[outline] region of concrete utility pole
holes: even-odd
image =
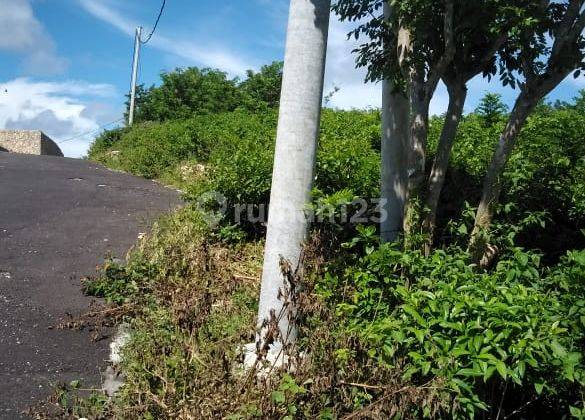
[[[289,261],[294,269],[298,264],[303,244],[307,236],[310,221],[306,214],[307,206],[310,202],[314,176],[316,153],[319,131],[331,0],[291,0],[290,5],[281,96],[269,214],[258,317],[258,325],[262,326],[263,322],[270,319],[272,311],[277,317],[283,309],[283,302],[279,298],[279,292],[286,283],[280,265],[281,258]],[[271,346],[267,360],[273,363],[283,362],[276,359],[283,345],[293,342],[296,338],[296,331],[293,325],[289,325],[288,315],[296,309],[288,307],[279,323],[282,339]],[[264,339],[263,330],[258,338],[260,342]]]
[[[394,242],[402,230],[407,187],[406,149],[408,141],[409,115],[409,103],[407,97],[400,92],[395,91],[391,81],[385,79],[382,83],[382,108],[381,112],[382,126],[381,158],[382,162],[381,171],[381,196],[382,202],[381,239],[385,242]],[[384,19],[391,19],[391,6],[385,1],[384,6]]]
[[[134,54],[132,69],[131,87],[130,94],[130,106],[128,120],[128,125],[132,126],[134,121],[135,101],[138,70],[138,65],[140,57],[141,37],[142,31],[142,27],[138,26],[136,29],[135,39]]]
[[[382,85],[383,89],[382,108],[382,138],[381,157],[382,161],[381,174],[381,195],[382,201],[381,238],[383,242],[394,242],[402,230],[407,187],[406,154],[406,148],[408,137],[409,106],[407,98],[400,93],[393,92],[392,82],[383,79]]]

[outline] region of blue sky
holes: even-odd
[[[94,131],[104,124],[120,119],[123,113],[124,94],[128,91],[134,28],[140,24],[148,34],[160,6],[160,0],[0,0],[0,128],[41,129],[58,141],[69,140],[60,144],[66,155],[77,157],[85,153]],[[148,85],[157,82],[159,72],[185,66],[215,67],[226,71],[233,77],[242,75],[249,68],[256,69],[263,64],[282,59],[289,0],[167,0],[167,6],[157,31],[151,42],[143,49],[140,81]],[[363,71],[354,69],[351,51],[355,46],[344,37],[350,28],[338,22],[333,15],[331,24],[326,81],[326,93],[336,86],[341,89],[332,99],[331,106],[342,108],[362,108],[380,105],[380,86],[363,83]],[[481,96],[488,90],[502,93],[506,102],[513,103],[516,92],[478,78],[471,82],[467,110],[473,110]],[[550,99],[571,99],[580,88],[585,88],[585,78],[577,80],[567,80],[552,94]],[[446,91],[441,87],[435,96],[431,111],[436,114],[444,113],[447,103]]]

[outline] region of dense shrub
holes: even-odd
[[[222,193],[232,202],[261,204],[267,202],[270,190],[277,116],[275,112],[260,114],[250,114],[241,112],[216,118],[211,126],[220,127],[216,135],[219,141],[215,142],[209,157],[210,175],[209,188]],[[323,114],[319,152],[317,158],[316,188],[329,194],[343,189],[349,189],[358,195],[377,196],[379,180],[379,152],[374,148],[379,139],[378,127],[379,119],[376,112],[348,112],[325,110]]]
[[[506,168],[503,179],[503,188],[497,222],[504,222],[508,225],[519,224],[534,212],[545,212],[545,225],[537,227],[516,239],[525,247],[542,249],[545,253],[546,262],[556,262],[567,250],[585,246],[585,238],[581,232],[585,225],[585,157],[585,113],[574,107],[554,108],[550,106],[541,106],[535,114],[530,117],[519,137],[516,148]],[[481,192],[483,177],[491,159],[500,133],[505,125],[505,116],[495,120],[492,125],[486,125],[485,120],[481,115],[471,114],[464,118],[459,130],[451,159],[451,163],[438,212],[440,240],[451,238],[445,227],[465,209],[466,203],[478,203]],[[433,118],[431,125],[429,142],[433,151],[443,125],[441,118]]]
[[[160,124],[148,123],[136,126],[121,137],[114,147],[116,153],[97,156],[97,159],[111,162],[115,166],[135,174],[149,178],[155,178],[159,176],[166,170],[184,160],[197,155],[198,149],[193,137],[191,128],[188,123],[180,121],[172,121]]]
[[[122,127],[113,129],[109,130],[106,130],[99,134],[96,138],[92,143],[88,151],[88,156],[93,157],[102,156],[110,151],[112,147],[120,141],[124,134],[125,134],[131,130],[125,127]]]
[[[369,244],[364,256],[346,262],[346,269],[340,275],[328,274],[320,284],[320,293],[334,303],[343,323],[341,328],[355,332],[363,339],[371,358],[382,364],[405,366],[403,378],[421,385],[433,378],[442,378],[453,399],[451,416],[463,412],[467,417],[488,410],[494,418],[499,410],[505,415],[540,400],[535,406],[553,416],[569,413],[569,406],[581,404],[579,390],[585,383],[585,371],[581,353],[585,335],[585,253],[581,251],[568,254],[556,268],[542,268],[539,255],[516,249],[501,260],[492,272],[478,272],[475,267],[468,264],[469,259],[465,252],[455,249],[437,251],[427,258],[420,253],[399,251],[392,243],[379,246]],[[373,230],[364,229],[362,239],[371,237]],[[353,244],[360,244],[359,237]]]
[[[585,151],[585,114],[575,109],[553,109],[549,107],[544,107],[529,118],[520,136],[517,147],[507,166],[504,179],[503,202],[514,202],[529,210],[548,208],[554,212],[560,211],[564,216],[581,223],[584,219],[583,182],[583,170]],[[451,160],[453,169],[465,172],[480,182],[492,157],[494,149],[505,123],[505,118],[501,117],[491,125],[486,125],[484,118],[480,115],[471,114],[465,117],[459,129]],[[436,145],[442,124],[442,119],[434,118],[431,124],[430,139],[431,149]]]
[[[138,124],[130,130],[126,129],[111,144],[109,150],[102,147],[102,142],[99,138],[90,150],[89,157],[104,164],[128,171],[135,174],[151,178],[159,178],[166,172],[177,169],[177,165],[182,162],[188,160],[205,163],[209,160],[211,151],[232,145],[237,145],[241,138],[247,136],[251,139],[256,139],[260,137],[264,121],[270,120],[271,115],[266,116],[237,111],[238,112],[196,117],[188,120],[177,120],[160,123],[146,123]],[[265,130],[272,130],[269,123]]]
[[[201,116],[186,120],[170,121],[162,123],[146,123],[135,126],[132,130],[122,132],[115,141],[109,143],[109,149],[102,147],[100,139],[90,151],[90,158],[136,174],[153,178],[161,177],[167,170],[177,170],[177,165],[186,160],[193,160],[206,165],[207,181],[189,186],[192,198],[203,192],[212,190],[224,194],[231,203],[266,203],[269,197],[277,117],[276,110],[262,112],[237,111],[229,113]],[[377,196],[379,180],[379,118],[376,112],[353,111],[349,112],[324,110],[320,146],[317,158],[317,177],[316,187],[328,194],[343,189],[349,189],[359,195],[370,197]]]
[[[270,189],[277,114],[273,112],[268,112],[261,114],[252,114],[245,112],[233,113],[216,117],[215,130],[206,133],[207,137],[216,139],[210,152],[208,160],[208,182],[200,185],[194,185],[189,189],[194,200],[198,194],[208,191],[219,192],[227,198],[230,204],[241,203],[261,204],[267,202]]]
[[[380,156],[379,152],[380,136],[380,119],[378,111],[342,111],[324,110],[322,118],[320,141],[317,159],[316,187],[325,193],[330,194],[345,189],[350,189],[356,195],[368,198],[379,196],[380,172]]]
[[[250,112],[241,110],[227,113],[199,116],[186,120],[137,125],[133,130],[123,129],[105,133],[97,139],[90,151],[90,158],[127,171],[177,184],[196,200],[204,191],[218,191],[227,198],[230,205],[237,203],[267,203],[269,197],[277,113],[273,110]],[[582,246],[584,237],[579,231],[585,227],[585,155],[585,113],[576,107],[567,105],[559,109],[543,106],[528,121],[505,173],[501,210],[497,220],[518,225],[532,213],[546,210],[546,227],[537,227],[516,239],[525,247],[546,250],[546,262],[556,262],[568,249]],[[323,113],[321,135],[316,164],[316,188],[322,198],[341,191],[367,198],[377,197],[379,193],[379,154],[380,142],[378,113],[374,111],[339,111],[326,109]],[[490,110],[489,118],[482,114],[469,114],[462,122],[456,141],[438,215],[439,226],[438,245],[451,242],[452,237],[447,228],[450,220],[460,217],[467,203],[478,203],[482,179],[505,121],[505,115]],[[429,142],[432,156],[442,125],[442,118],[434,117],[431,123]],[[195,177],[186,176],[196,164],[201,164]]]
[[[527,123],[521,135],[518,151],[511,160],[507,174],[510,184],[508,195],[517,197],[518,202],[530,209],[550,208],[551,212],[567,214],[572,220],[583,220],[585,212],[585,201],[583,197],[583,175],[585,171],[585,119],[584,115],[574,110],[549,110],[534,115]]]

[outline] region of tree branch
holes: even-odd
[[[494,41],[491,46],[483,56],[479,59],[479,65],[472,70],[464,74],[464,78],[466,81],[469,80],[479,73],[482,72],[505,42],[507,41],[509,36],[507,30],[501,33]]]
[[[454,22],[455,7],[454,6],[454,0],[446,0],[445,9],[445,13],[443,29],[443,33],[445,45],[444,53],[434,68],[431,68],[427,80],[426,95],[428,97],[432,95],[442,75],[453,60],[456,52]]]
[[[572,43],[576,44],[585,27],[585,11],[578,14],[573,14],[572,19],[566,24],[566,15],[563,19],[563,25],[567,25],[571,28],[561,36],[558,31],[559,37],[555,38],[546,71],[539,75],[531,73],[530,77],[526,73],[526,84],[523,89],[531,91],[538,96],[543,97],[558,85],[564,78],[568,76],[575,67],[579,64],[576,60],[572,62],[568,61],[564,51],[568,44]],[[580,10],[585,0],[572,0],[570,6],[574,3],[578,3]],[[525,57],[522,62],[523,67],[527,66]],[[571,14],[574,12],[567,9],[567,14]]]
[[[562,22],[552,47],[550,63],[549,68],[553,66],[558,65],[562,58],[563,51],[568,44],[577,42],[585,27],[585,11],[574,15],[571,10],[567,10],[567,13]],[[579,4],[579,11],[585,0],[573,0],[570,5],[574,2]],[[571,19],[567,20],[568,15],[572,15]]]
[[[525,54],[521,54],[520,59],[523,72],[526,80],[526,84],[529,85],[533,84],[538,78],[538,76],[534,70],[531,66],[534,62],[534,60],[529,58]]]
[[[583,31],[585,27],[585,11],[580,13],[579,17],[577,19],[575,24],[572,29],[569,33],[568,35],[570,39],[575,39],[575,40],[580,36]]]
[[[578,15],[584,0],[570,0],[565,14],[556,32],[555,37],[558,38],[564,38],[568,34],[572,27],[574,22]]]

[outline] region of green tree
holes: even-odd
[[[497,73],[496,55],[512,33],[522,33],[538,10],[533,1],[519,0],[504,2],[500,0],[480,0],[472,1],[450,0],[435,1],[427,0],[397,0],[391,2],[393,11],[389,19],[384,19],[379,12],[387,1],[381,0],[338,0],[334,5],[334,9],[341,19],[360,22],[350,36],[368,38],[357,50],[357,64],[368,68],[368,80],[388,79],[396,90],[401,90],[409,99],[410,114],[409,133],[406,155],[408,176],[407,201],[405,208],[404,227],[408,234],[432,230],[435,212],[451,150],[465,101],[467,81],[479,74],[490,77]],[[450,97],[450,104],[442,137],[431,175],[428,180],[429,188],[425,189],[426,179],[425,175],[430,102],[441,79],[447,84]],[[431,208],[430,219],[421,224],[419,219],[421,204]]]
[[[501,135],[490,165],[485,176],[481,200],[476,215],[475,224],[470,243],[470,249],[476,261],[485,264],[489,262],[486,256],[489,238],[488,232],[499,198],[504,170],[514,148],[518,136],[528,117],[545,97],[573,71],[577,75],[585,66],[585,39],[582,34],[585,27],[585,11],[582,10],[585,0],[570,0],[563,2],[552,2],[546,1],[538,2],[541,9],[541,15],[531,23],[531,31],[517,33],[511,37],[499,53],[501,64],[501,78],[504,85],[519,86],[520,91],[505,128]]]
[[[585,89],[581,89],[578,94],[574,99],[574,103],[573,107],[578,111],[585,113]]]
[[[486,93],[475,110],[475,113],[482,117],[485,123],[488,127],[492,126],[498,121],[508,112],[508,108],[506,104],[502,102],[502,95],[495,93]]]
[[[454,33],[455,52],[453,59],[447,66],[441,77],[447,88],[449,99],[449,103],[436,153],[427,182],[426,188],[419,198],[422,202],[422,222],[420,229],[425,238],[425,253],[429,255],[432,245],[440,196],[442,192],[455,138],[461,121],[467,94],[467,85],[471,79],[482,73],[489,78],[497,73],[497,53],[514,33],[529,30],[529,23],[538,10],[534,8],[533,3],[522,0],[504,3],[492,0],[481,2],[467,2],[458,4],[456,26],[470,27]],[[480,12],[480,19],[469,24],[467,16]]]
[[[160,121],[185,119],[198,115],[212,114],[232,111],[239,108],[255,111],[278,107],[282,80],[283,62],[274,62],[269,65],[262,66],[259,72],[248,70],[246,79],[240,82],[237,78],[229,79],[226,73],[216,69],[200,69],[192,67],[161,74],[161,85],[147,88],[142,85],[137,86],[135,120],[140,121]],[[126,117],[128,113],[129,98],[126,102]]]
[[[282,80],[283,62],[276,61],[268,65],[262,66],[259,72],[255,72],[252,70],[247,70],[247,77],[239,86],[244,96],[244,107],[251,110],[267,108],[277,108],[279,105]]]
[[[242,102],[242,95],[238,88],[236,79],[228,79],[227,73],[217,70],[192,67],[185,69],[178,69],[174,71],[161,73],[162,85],[145,90],[141,87],[139,91],[138,106],[136,112],[136,121],[163,121],[177,119],[184,119],[199,115],[231,111],[237,108]]]

